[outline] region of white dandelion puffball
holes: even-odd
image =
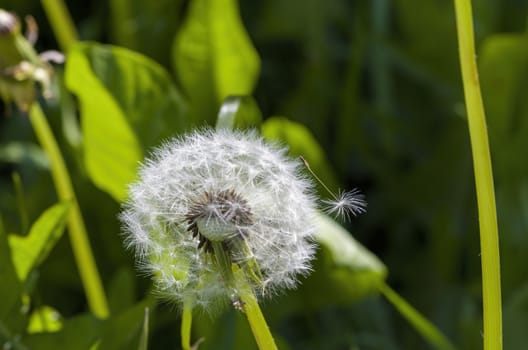
[[[308,274],[314,253],[312,238],[316,213],[316,203],[312,182],[302,174],[302,162],[288,158],[285,149],[267,144],[254,132],[220,130],[216,131],[206,129],[194,132],[172,140],[157,149],[152,156],[140,168],[138,181],[130,186],[129,199],[120,215],[127,245],[135,249],[140,267],[153,276],[156,289],[165,297],[178,302],[193,300],[195,305],[208,307],[212,302],[233,299],[233,293],[214,257],[219,246],[230,261],[251,276],[247,278],[258,295],[295,287],[298,274]]]

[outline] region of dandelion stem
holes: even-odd
[[[50,160],[51,174],[60,201],[68,201],[72,203],[68,218],[68,230],[74,255],[87,298],[88,303],[91,310],[96,316],[104,319],[109,316],[109,311],[106,298],[87,235],[80,209],[73,188],[69,174],[59,148],[43,112],[38,103],[33,103],[30,110],[29,115],[34,131],[40,143],[46,152]]]
[[[182,350],[191,350],[191,336],[192,316],[192,312],[193,304],[191,299],[187,299],[183,304],[183,309],[181,325],[181,334]]]
[[[260,350],[277,350],[277,347],[257,301],[252,289],[243,270],[234,265],[236,283],[238,288],[239,296],[242,302],[242,306],[253,334],[256,342]]]
[[[462,76],[473,160],[479,218],[482,274],[484,350],[502,350],[502,318],[500,274],[500,263],[498,229],[492,169],[484,108],[479,84],[474,41],[471,0],[454,0],[455,7],[459,47],[459,52]]]

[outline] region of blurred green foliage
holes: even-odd
[[[461,349],[482,348],[479,241],[472,168],[457,54],[453,3],[446,0],[294,0],[242,1],[229,0],[90,1],[66,1],[83,41],[68,51],[66,64],[55,68],[54,99],[41,101],[66,158],[110,303],[112,318],[102,321],[90,316],[66,234],[61,236],[67,203],[53,206],[57,201],[46,158],[38,146],[26,115],[4,104],[0,122],[0,343],[8,342],[16,348],[46,349],[51,348],[88,349],[97,341],[100,349],[135,349],[144,332],[145,306],[150,306],[149,349],[174,348],[179,342],[177,307],[153,301],[148,277],[136,276],[132,254],[123,249],[117,214],[126,193],[126,183],[134,178],[138,162],[158,143],[193,127],[221,125],[260,125],[263,136],[290,145],[292,155],[303,154],[317,174],[333,189],[361,188],[369,203],[368,212],[346,225],[356,239],[327,223],[314,274],[298,289],[264,302],[264,311],[281,349],[423,349],[429,346],[372,287],[388,278],[388,283],[435,324]],[[474,1],[478,60],[489,129],[497,194],[502,266],[505,349],[522,349],[528,341],[528,163],[522,155],[528,148],[528,105],[524,96],[528,72],[528,43],[525,32],[528,1]],[[197,315],[192,339],[205,338],[202,349],[246,349],[255,347],[246,321],[232,309],[213,321],[206,315]],[[4,0],[0,6],[21,15],[33,14],[41,28],[37,51],[58,48],[39,2],[28,0]],[[22,277],[19,263],[20,245],[29,247]],[[360,252],[346,260],[347,244]],[[353,259],[366,256],[372,258],[365,267]],[[36,324],[35,317],[50,321],[49,327]],[[41,237],[29,246],[37,226]],[[21,186],[15,185],[12,174],[20,174]],[[229,95],[253,95],[239,98]]]

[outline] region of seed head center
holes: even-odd
[[[227,190],[216,192],[208,191],[193,201],[186,216],[186,220],[188,224],[188,229],[194,236],[199,238],[199,248],[203,247],[207,251],[211,250],[210,241],[219,242],[228,240],[238,236],[244,236],[247,227],[253,223],[253,215],[247,201],[233,190]]]

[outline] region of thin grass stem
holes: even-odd
[[[386,284],[384,283],[380,285],[380,291],[386,298],[400,313],[416,330],[424,339],[436,348],[440,350],[454,350],[455,348],[453,344],[426,318],[422,315],[406,301]]]
[[[90,245],[81,213],[73,188],[70,176],[66,167],[65,163],[47,120],[39,104],[33,103],[29,112],[29,117],[38,140],[48,156],[50,161],[51,174],[60,201],[68,201],[72,203],[68,219],[68,230],[74,255],[84,289],[90,309],[97,317],[104,319],[109,316],[109,310],[106,298]]]
[[[68,10],[63,0],[41,0],[42,5],[49,21],[60,48],[65,53],[67,53],[68,49],[77,41],[78,35]]]
[[[460,61],[473,159],[479,221],[481,253],[482,279],[484,350],[502,350],[502,312],[499,245],[498,230],[492,168],[484,108],[480,88],[476,59],[473,28],[471,0],[455,0],[455,7]]]

